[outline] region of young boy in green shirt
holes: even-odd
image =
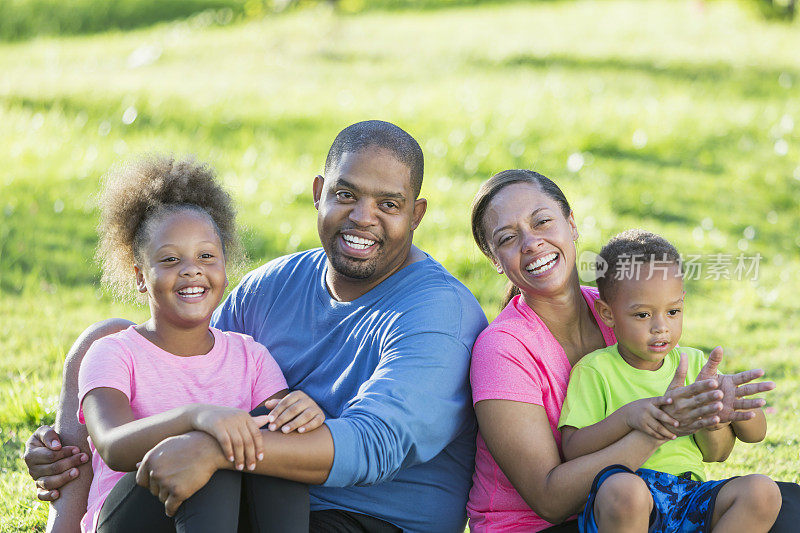
[[[658,408],[669,401],[663,396],[680,366],[689,385],[706,363],[702,351],[677,345],[681,335],[684,291],[680,257],[676,249],[662,237],[639,230],[631,230],[615,236],[599,253],[608,268],[597,280],[600,297],[595,304],[600,318],[616,332],[617,344],[585,355],[573,368],[560,420],[563,453],[568,460],[602,449],[633,430],[641,430],[664,442],[637,473],[621,465],[610,466],[597,475],[579,525],[582,532],[604,531],[675,532],[719,531],[768,532],[781,508],[780,490],[769,477],[757,474],[717,481],[705,481],[703,461],[724,461],[737,438],[748,443],[762,441],[767,429],[762,410],[739,412],[732,423],[720,424],[688,434],[679,432],[674,421]],[[747,401],[763,405],[763,400],[735,400],[722,409],[744,408]],[[721,360],[721,347],[711,353],[712,359]],[[723,393],[715,389],[710,397],[723,399]]]

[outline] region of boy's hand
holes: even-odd
[[[647,398],[634,401],[625,406],[625,419],[628,426],[632,429],[641,431],[652,437],[662,440],[674,440],[676,437],[672,430],[679,425],[677,421],[662,411],[659,407],[673,403],[671,398],[664,396],[659,397]]]
[[[284,434],[295,430],[299,433],[307,432],[317,428],[325,421],[325,415],[321,408],[304,392],[298,390],[290,393],[281,399],[272,399],[265,402],[265,407],[271,410],[268,417],[270,431],[275,431],[279,428]]]
[[[718,389],[724,394],[721,400],[722,408],[717,414],[720,422],[707,428],[711,430],[719,429],[731,423],[753,419],[756,415],[755,410],[765,406],[765,400],[758,398],[743,398],[751,395],[769,391],[775,388],[775,383],[769,382],[748,383],[765,375],[762,369],[754,369],[730,375],[718,373],[718,367],[723,358],[723,348],[718,346],[712,350],[705,364],[698,375],[697,380],[706,379],[715,379],[719,384]]]
[[[226,458],[235,464],[236,470],[243,470],[245,465],[249,471],[254,469],[257,460],[263,460],[263,446],[259,427],[267,423],[267,415],[252,417],[247,411],[226,407],[210,405],[198,405],[192,409],[190,416],[191,424],[194,429],[206,432],[217,440],[221,447]]]

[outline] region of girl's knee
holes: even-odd
[[[652,507],[652,496],[645,482],[636,475],[627,473],[619,473],[611,476],[602,483],[597,492],[594,506],[596,515],[604,517],[615,522],[624,521],[645,515],[649,515]]]

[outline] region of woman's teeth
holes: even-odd
[[[551,253],[527,265],[526,268],[527,271],[535,274],[539,274],[547,271],[553,267],[557,258],[558,254],[556,253]]]

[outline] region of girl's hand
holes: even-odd
[[[677,421],[662,411],[659,407],[672,404],[672,399],[666,396],[647,398],[634,401],[625,406],[625,419],[627,424],[631,429],[641,431],[652,437],[662,440],[671,440],[677,438],[672,430],[679,425]]]
[[[271,410],[268,417],[270,431],[275,431],[279,428],[284,433],[288,433],[296,429],[298,433],[308,432],[319,427],[325,421],[325,415],[319,406],[304,392],[298,390],[290,393],[281,399],[270,399],[265,402],[265,407]]]
[[[210,405],[200,405],[191,410],[191,424],[194,429],[206,432],[217,440],[226,458],[234,464],[237,470],[243,470],[245,465],[249,471],[255,468],[257,460],[263,460],[263,446],[259,428],[267,422],[267,415],[252,417],[247,411],[226,407]]]

